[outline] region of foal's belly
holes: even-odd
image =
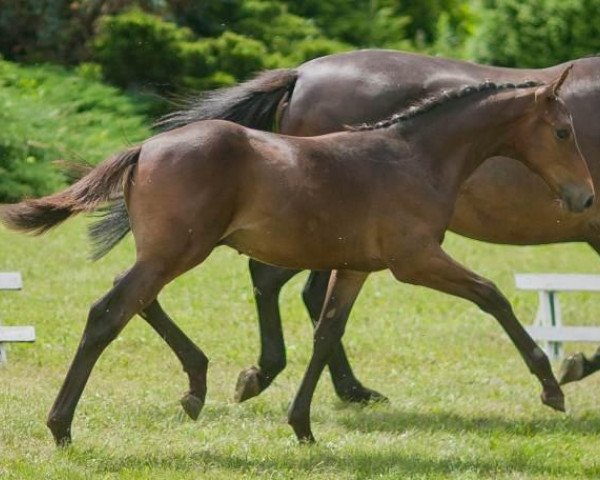
[[[378,271],[386,268],[380,250],[376,244],[376,233],[372,230],[362,230],[359,222],[353,225],[332,227],[320,225],[317,221],[278,222],[267,221],[248,223],[239,227],[225,237],[221,243],[229,246],[241,253],[261,262],[292,269],[304,269],[309,268],[315,270],[345,269],[363,271]]]

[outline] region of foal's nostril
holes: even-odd
[[[594,199],[594,195],[590,195],[586,201],[585,200],[584,207],[585,209],[589,208],[593,205]]]

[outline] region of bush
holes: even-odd
[[[0,51],[6,58],[33,61],[41,60],[72,64],[82,59],[85,54],[84,44],[90,32],[86,28],[86,23],[79,15],[78,9],[73,7],[76,2],[66,0],[13,0],[3,2],[0,11]]]
[[[136,10],[118,15],[102,17],[99,33],[92,45],[93,57],[101,66],[105,77],[109,82],[122,87],[137,85],[149,85],[162,90],[176,83],[184,72],[182,43],[191,40],[191,32],[187,29],[178,27],[174,24],[163,20],[159,17]]]
[[[350,50],[354,47],[345,43],[333,40],[325,39],[327,38],[318,38],[309,40],[305,40],[295,43],[291,56],[295,64],[299,64],[319,57],[341,52]]]
[[[266,46],[270,52],[276,52],[284,57],[293,54],[296,42],[313,39],[321,36],[321,32],[310,19],[305,18],[289,13],[287,6],[278,1],[268,0],[246,0],[241,11],[242,18],[234,25],[234,30],[238,33],[260,41]]]
[[[513,67],[544,67],[600,51],[600,0],[530,0],[526,2],[519,0],[485,0],[480,10],[481,21],[475,36],[470,43],[470,55],[477,61]]]
[[[242,80],[251,74],[265,68],[265,62],[268,55],[267,49],[264,44],[259,41],[226,30],[220,37],[206,41],[214,59],[216,70],[230,74],[238,80]]]
[[[0,202],[15,201],[25,196],[40,196],[54,191],[65,184],[65,177],[51,162],[58,159],[83,161],[95,164],[130,143],[138,141],[149,135],[146,114],[150,106],[148,100],[139,96],[124,95],[114,88],[87,79],[75,72],[56,67],[46,66],[25,67],[0,60],[0,177]]]

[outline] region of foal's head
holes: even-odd
[[[522,119],[515,141],[515,145],[519,151],[523,153],[525,162],[534,170],[545,179],[546,183],[557,193],[570,211],[580,212],[592,205],[594,198],[594,188],[587,164],[578,146],[574,130],[571,116],[559,94],[562,85],[571,70],[572,66],[564,70],[560,76],[550,84],[538,87],[532,95],[534,100],[533,107]]]

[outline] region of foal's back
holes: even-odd
[[[404,139],[391,137],[388,131],[344,132],[308,138],[291,137],[250,129],[220,119],[195,123],[154,137],[143,145],[128,199],[132,228],[143,249],[144,237],[155,238],[158,225],[169,224],[168,232],[185,231],[215,237],[219,243],[228,245],[247,255],[276,264],[288,264],[293,257],[298,267],[331,268],[332,263],[342,268],[350,263],[370,269],[384,268],[378,257],[377,233],[380,229],[380,218],[389,219],[404,201],[402,197],[411,189],[401,187],[422,178],[419,189],[426,189],[426,175],[419,173],[424,162],[413,161]],[[148,204],[154,215],[148,219]]]

